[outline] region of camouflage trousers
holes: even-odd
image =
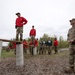
[[[44,45],[42,46],[43,54],[46,54],[46,46]]]
[[[75,45],[70,45],[69,48],[69,61],[70,67],[74,67],[75,57]]]
[[[16,32],[16,40],[18,40],[19,38],[19,33],[20,35],[20,40],[22,41],[23,35],[23,27],[17,27]]]
[[[35,36],[31,36],[32,43],[34,44]]]
[[[34,47],[30,47],[29,50],[30,50],[30,54],[33,55],[33,51]]]
[[[48,54],[51,54],[52,53],[51,48],[51,46],[47,46],[48,52]]]
[[[41,45],[39,49],[39,54],[43,54],[43,49]]]

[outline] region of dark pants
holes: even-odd
[[[28,48],[30,49],[30,54],[33,55],[33,47]]]
[[[23,48],[23,51],[26,55],[27,53],[27,49],[25,48]]]
[[[39,54],[43,54],[43,50],[42,46],[40,46],[39,53]]]
[[[75,45],[70,45],[69,48],[70,53],[69,56],[69,61],[70,67],[74,67],[75,57]]]
[[[58,53],[57,46],[54,46],[55,54]]]

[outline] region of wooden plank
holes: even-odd
[[[7,42],[16,42],[16,44],[20,44],[24,41],[19,41],[13,40],[1,39],[0,40],[0,41]],[[32,45],[26,44],[27,46],[31,46],[32,48]]]
[[[24,41],[19,41],[13,40],[1,39],[0,40],[0,41],[9,42],[13,42],[22,43]]]

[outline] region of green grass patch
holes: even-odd
[[[32,55],[28,54],[28,56],[26,53],[25,58],[31,59],[29,58],[34,58],[32,59],[36,58],[40,58],[41,57],[42,58],[43,57],[55,59],[56,58],[57,58],[61,57],[59,58],[64,57],[62,58],[70,56],[69,55],[69,51],[62,51],[64,52],[59,52],[56,54],[55,55],[53,51],[51,55],[46,54],[36,55]]]
[[[2,56],[2,58],[11,57],[15,57],[14,53],[15,52],[11,50],[8,52],[5,51],[7,50],[2,50],[1,58]]]
[[[64,57],[68,57],[69,55],[69,51],[62,51],[64,52],[59,52],[56,54],[54,54],[54,52],[50,55],[46,54],[42,55],[34,55],[28,54],[24,55],[24,58],[31,58],[32,57],[33,58],[38,57],[42,57],[53,58]],[[15,57],[14,51],[10,50],[9,52],[6,52],[6,50],[2,50],[1,58],[2,56],[2,58]]]

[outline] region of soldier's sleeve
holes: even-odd
[[[73,39],[75,42],[75,28],[74,31],[74,35],[73,33],[74,37]]]
[[[24,25],[28,23],[26,22],[28,22],[26,18],[22,17],[22,19],[24,23]]]
[[[71,40],[69,39],[70,31],[69,29],[67,36],[67,41]]]

